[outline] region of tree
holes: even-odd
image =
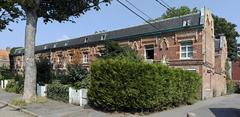
[[[132,60],[140,61],[143,59],[137,54],[139,53],[135,50],[129,47],[121,47],[118,43],[114,41],[109,41],[109,40],[105,42],[104,47],[105,45],[105,51],[104,49],[103,54],[100,58],[106,59],[111,58],[117,58],[126,57]]]
[[[104,3],[108,4],[112,0],[1,0],[0,5],[0,29],[6,29],[6,26],[11,22],[16,22],[20,19],[26,20],[25,35],[25,49],[24,53],[25,69],[25,73],[24,92],[23,97],[26,101],[30,101],[31,99],[36,97],[36,65],[34,57],[35,48],[35,39],[37,28],[37,23],[39,18],[42,18],[45,23],[57,21],[61,23],[66,21],[75,22],[71,19],[80,17],[80,15],[85,13],[91,9],[99,10],[100,8],[99,4]]]
[[[220,34],[224,34],[226,36],[227,44],[228,54],[228,58],[231,60],[233,60],[237,59],[238,55],[237,57],[237,39],[235,38],[239,37],[239,33],[236,30],[237,25],[227,21],[225,18],[223,18],[213,15],[214,21],[215,33],[215,37],[218,38]]]
[[[159,17],[153,20],[149,20],[152,21],[154,21],[152,22],[156,21],[169,18],[173,17],[180,16],[192,13],[195,13],[199,11],[196,7],[192,9],[188,8],[190,7],[184,6],[179,7],[181,8],[177,8],[175,7],[170,10],[167,10],[163,15],[162,13],[161,17]]]
[[[236,38],[239,37],[239,33],[236,30],[237,25],[227,21],[225,18],[223,18],[213,15],[215,28],[215,37],[218,38],[219,38],[219,35],[224,34],[226,36],[227,42],[228,53],[228,57],[231,60],[237,59],[237,42]],[[157,21],[163,19],[174,17],[178,16],[185,15],[198,12],[199,10],[196,8],[190,9],[190,8],[186,6],[183,6],[179,8],[174,8],[170,10],[168,10],[160,17],[150,21],[152,22]]]

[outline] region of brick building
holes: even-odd
[[[232,61],[232,80],[237,81],[235,82],[239,82],[240,80],[240,60],[235,60],[237,61]]]
[[[214,34],[214,23],[212,13],[207,9],[202,9],[201,12],[163,20],[154,23],[152,24],[160,30],[157,30],[148,24],[137,26],[91,35],[69,40],[52,43],[36,46],[36,60],[42,58],[46,58],[51,62],[53,69],[59,72],[66,69],[66,65],[77,62],[87,67],[92,61],[96,60],[96,56],[101,56],[101,53],[104,48],[103,43],[106,40],[111,40],[118,41],[121,46],[129,46],[136,50],[149,62],[155,63],[156,62],[164,62],[173,67],[194,71],[200,74],[203,78],[202,80],[203,84],[201,94],[203,99],[213,97],[213,93],[219,96],[226,93],[225,64],[227,54],[226,45],[226,40],[224,36],[221,36],[221,39],[215,39]],[[15,68],[18,72],[22,72],[24,67],[23,60],[23,49],[19,49],[15,51]]]
[[[6,50],[1,50],[0,48],[0,66],[10,67],[9,66],[10,63],[9,58],[10,48],[6,48]]]

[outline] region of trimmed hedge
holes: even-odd
[[[10,92],[16,93],[19,94],[23,94],[24,86],[24,81],[22,80],[17,81],[15,80],[9,80],[8,84],[6,86],[5,91]]]
[[[59,83],[52,83],[54,84],[49,84],[47,87],[47,97],[54,100],[65,102],[67,103],[69,100],[69,86],[67,85],[63,85]]]
[[[156,64],[149,64],[144,62],[140,62],[132,61],[128,59],[123,58],[121,59],[115,59],[99,60],[92,64],[91,67],[89,76],[90,80],[90,85],[88,93],[89,104],[93,107],[99,109],[106,111],[132,111],[130,112],[154,111],[163,110],[172,107],[178,106],[184,104],[189,104],[196,100],[201,83],[201,77],[196,73],[179,69],[175,69],[164,65]]]

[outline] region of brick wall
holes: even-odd
[[[240,61],[239,60],[237,61],[233,61],[232,64],[232,79],[235,80],[240,80]]]

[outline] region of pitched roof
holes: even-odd
[[[169,19],[161,20],[157,22],[151,24],[158,28],[158,30],[149,24],[145,24],[137,26],[122,29],[111,31],[105,33],[99,34],[95,34],[81,37],[69,40],[61,41],[47,44],[41,45],[35,47],[36,52],[43,51],[45,51],[53,49],[71,47],[80,46],[84,46],[87,44],[92,44],[103,41],[102,39],[101,41],[101,36],[105,35],[105,39],[118,40],[127,39],[131,37],[135,37],[151,35],[157,34],[159,35],[166,32],[170,32],[187,28],[200,27],[198,26],[202,27],[201,20],[201,13],[194,13],[196,14],[191,14],[178,17],[171,18]],[[21,49],[17,49],[14,54],[15,55],[19,55],[24,53],[24,51],[22,47]],[[183,26],[183,21],[187,21],[188,20],[191,22],[190,26]]]

